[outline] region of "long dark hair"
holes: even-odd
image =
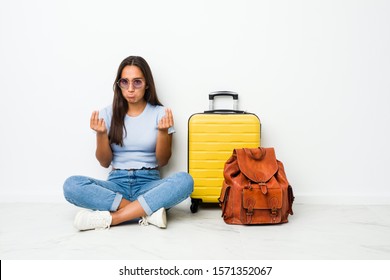
[[[121,77],[124,67],[133,65],[138,67],[144,75],[146,82],[146,87],[144,97],[145,101],[153,105],[162,105],[157,96],[156,90],[152,73],[150,68],[148,64],[145,59],[139,56],[129,56],[122,61],[118,69],[116,78],[113,85],[114,93],[112,108],[113,114],[111,122],[110,130],[108,136],[109,136],[110,144],[115,144],[123,146],[123,130],[127,134],[126,129],[124,125],[124,120],[126,115],[128,111],[128,105],[127,101],[123,96],[120,88],[117,83]]]

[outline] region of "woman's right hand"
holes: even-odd
[[[107,129],[103,118],[99,119],[99,111],[93,111],[92,116],[91,114],[90,124],[90,128],[98,133],[107,133]]]
[[[97,144],[96,151],[95,155],[101,166],[107,168],[110,166],[112,159],[113,156],[109,141],[109,139],[107,135],[107,129],[103,118],[99,119],[99,111],[93,111],[90,121],[90,128],[96,132]]]

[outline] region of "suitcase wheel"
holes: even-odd
[[[201,199],[191,199],[191,204],[190,209],[192,213],[196,213],[198,210],[199,204],[201,201]]]

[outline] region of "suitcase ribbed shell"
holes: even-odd
[[[255,115],[250,113],[239,114],[233,113],[227,113],[223,114],[217,113],[201,113],[192,115],[189,120],[188,127],[188,171],[192,176],[194,180],[194,191],[191,196],[192,199],[199,199],[203,202],[210,203],[217,203],[220,193],[223,181],[223,171],[226,160],[231,156],[233,149],[242,148],[252,148],[260,146],[261,126],[259,118]]]

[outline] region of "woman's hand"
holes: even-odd
[[[103,118],[99,119],[99,111],[93,111],[92,116],[91,114],[90,124],[90,128],[98,133],[107,133],[107,129]]]
[[[102,166],[106,168],[110,166],[112,159],[113,156],[109,141],[109,139],[107,133],[107,129],[103,118],[99,119],[99,111],[93,111],[90,121],[90,128],[96,132],[97,145],[95,154],[97,159],[101,165]]]
[[[174,124],[173,116],[171,110],[167,108],[166,110],[165,108],[165,113],[166,113],[164,117],[162,117],[158,124],[158,130],[159,132],[157,137],[156,150],[156,157],[159,167],[161,167],[167,164],[171,156],[172,134],[168,134],[168,128],[173,126]]]
[[[158,129],[161,130],[168,130],[168,128],[173,126],[174,124],[173,115],[171,109],[166,108],[165,111],[166,114],[160,120],[158,124]]]

